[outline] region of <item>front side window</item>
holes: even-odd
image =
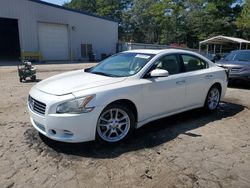
[[[203,60],[197,57],[190,55],[181,55],[181,56],[183,60],[184,65],[186,72],[199,70],[207,68],[207,62],[206,62]]]
[[[123,53],[117,54],[106,59],[94,67],[86,71],[94,74],[98,74],[113,77],[125,77],[134,75],[140,71],[154,56],[153,54],[131,53],[133,52],[129,53]]]
[[[176,55],[167,55],[163,57],[156,61],[155,66],[154,64],[154,69],[163,69],[168,71],[170,76],[171,75],[176,74],[181,72],[182,68]]]

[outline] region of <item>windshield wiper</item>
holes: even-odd
[[[116,75],[110,74],[102,72],[98,72],[92,71],[94,72],[89,72],[94,74],[101,75],[111,77],[119,77]]]

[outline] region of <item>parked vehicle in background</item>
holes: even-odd
[[[28,61],[23,61],[21,65],[19,63],[17,66],[19,78],[19,80],[21,83],[24,79],[24,82],[28,76],[31,80],[32,81],[36,81],[36,69],[33,65],[32,67],[32,63]]]
[[[250,81],[250,50],[235,50],[237,51],[233,51],[229,54],[222,60],[217,63],[218,65],[222,67],[230,70],[229,75],[229,79],[232,80],[243,80]]]
[[[227,52],[225,53],[221,53],[221,60],[225,59],[230,53],[231,52]]]
[[[151,121],[195,108],[203,107],[211,112],[216,109],[220,100],[225,94],[227,86],[227,77],[225,69],[219,67],[199,54],[189,51],[173,49],[166,50],[134,50],[120,53],[112,56],[106,59],[94,67],[89,69],[70,72],[51,77],[40,82],[31,89],[28,100],[28,105],[31,121],[34,127],[42,134],[52,139],[67,142],[77,142],[90,141],[96,138],[109,143],[120,141],[129,136],[132,131]]]

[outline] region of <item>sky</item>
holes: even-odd
[[[55,4],[60,5],[61,5],[65,2],[68,2],[70,0],[41,0],[43,1]]]

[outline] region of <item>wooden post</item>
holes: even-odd
[[[216,44],[214,44],[214,55],[216,52]]]

